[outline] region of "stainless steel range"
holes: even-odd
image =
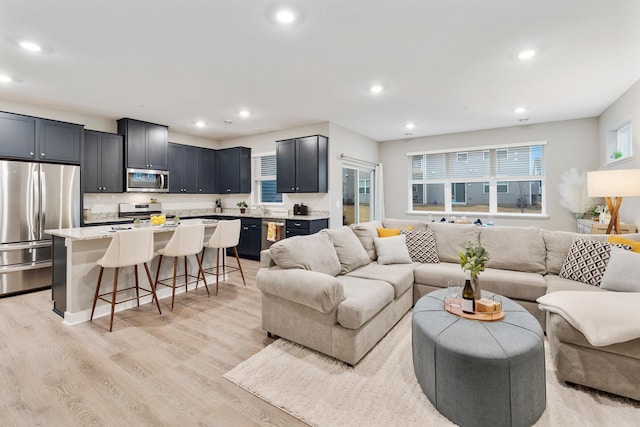
[[[162,207],[160,203],[142,203],[136,204],[121,203],[119,206],[119,216],[122,218],[131,218],[135,219],[148,220],[153,215],[157,215],[161,214],[161,209]]]

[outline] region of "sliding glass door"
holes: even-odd
[[[373,178],[374,174],[373,170],[369,170],[357,167],[344,166],[342,170],[342,180],[343,194],[342,198],[343,214],[343,224],[347,225],[373,220],[373,196],[374,192],[373,185]]]

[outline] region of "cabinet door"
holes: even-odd
[[[277,192],[282,193],[289,193],[296,192],[296,171],[295,167],[296,161],[296,140],[294,139],[289,140],[277,141],[276,152],[276,157],[277,173],[276,177],[277,181]]]
[[[100,154],[100,137],[97,132],[85,131],[84,140],[84,145],[83,162],[81,166],[81,175],[83,192],[88,193],[93,193],[101,191],[101,185],[99,181],[99,176],[101,175]]]
[[[296,192],[318,192],[318,140],[316,136],[297,139],[296,144]]]
[[[237,248],[239,255],[244,258],[257,259],[259,258],[261,247],[261,220],[256,218],[241,218],[242,223],[240,237],[240,238]]]
[[[239,178],[239,187],[237,191],[239,193],[243,193],[247,194],[251,192],[251,149],[244,147],[238,147],[239,153],[239,164],[238,168]]]
[[[47,120],[43,119],[39,119],[39,148],[36,152],[40,160],[58,161],[63,162],[80,164],[81,143],[83,131],[83,127],[78,125]]]
[[[122,193],[124,189],[123,185],[124,163],[123,155],[124,151],[124,140],[122,135],[109,134],[101,133],[100,154],[100,177],[102,192],[115,193]]]
[[[182,145],[182,187],[185,193],[198,193],[198,157],[197,159],[198,147],[190,146]]]
[[[132,168],[148,168],[147,157],[146,153],[147,129],[146,124],[132,120],[122,120],[118,122],[119,123],[118,132],[126,135],[127,167]],[[123,122],[123,128],[119,125]]]
[[[179,193],[183,192],[182,177],[182,146],[178,144],[170,143],[168,145],[168,156],[169,186],[169,193]]]
[[[31,117],[22,116],[9,113],[0,113],[0,156],[4,157],[26,159],[30,160],[35,158],[36,126],[36,119]]]
[[[216,189],[214,184],[215,170],[215,150],[202,148],[198,151],[198,193],[203,194],[216,194]]]
[[[168,131],[166,127],[159,125],[147,124],[147,155],[148,167],[152,169],[166,170],[168,166],[167,161],[167,145]]]
[[[218,176],[219,193],[224,194],[230,194],[237,193],[239,188],[239,175],[238,171],[240,156],[239,150],[231,149],[218,150],[217,156],[218,168],[217,166]]]

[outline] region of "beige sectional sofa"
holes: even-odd
[[[543,230],[536,227],[484,227],[468,224],[455,224],[387,219],[322,231],[316,235],[284,239],[261,253],[261,267],[257,275],[257,285],[262,292],[262,329],[354,365],[382,338],[423,294],[446,287],[449,280],[456,279],[463,280],[463,273],[458,262],[458,254],[469,240],[478,241],[489,251],[490,257],[486,270],[479,275],[482,289],[501,294],[521,304],[546,328],[547,313],[539,309],[536,299],[546,293],[561,290],[607,292],[595,286],[563,278],[559,274],[573,241],[580,238],[606,241],[607,235],[584,235],[575,233]],[[640,354],[635,343],[603,349],[590,346],[586,340],[574,338],[581,333],[551,316],[556,327],[551,342],[553,354],[566,359],[571,351],[581,355],[580,360],[558,365],[558,374],[561,379],[580,383],[578,372],[582,362],[586,367],[605,361],[614,367],[625,366],[624,372],[629,372],[629,366],[640,367]],[[380,227],[430,230],[434,232],[439,263],[413,263],[382,265],[378,263],[374,240]],[[626,395],[623,389],[608,387],[607,391]],[[639,241],[640,234],[624,236]],[[589,380],[581,384],[590,385]]]

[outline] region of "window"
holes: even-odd
[[[533,144],[515,144],[506,146],[483,147],[477,150],[457,151],[445,151],[421,153],[409,153],[410,192],[409,209],[414,212],[434,212],[457,213],[465,212],[478,213],[544,214],[545,141]]]
[[[276,188],[276,155],[273,153],[255,155],[252,160],[253,162],[252,172],[253,178],[253,198],[256,204],[282,204],[282,193],[277,193]]]
[[[374,176],[374,170],[359,166],[352,165],[343,165],[342,172],[342,197],[343,219],[343,225],[348,225],[361,222],[371,221],[373,217],[374,202],[372,193],[374,189],[372,187]]]
[[[632,152],[632,142],[631,123],[627,123],[616,131],[616,152],[613,153],[613,160],[623,157],[631,156]]]

